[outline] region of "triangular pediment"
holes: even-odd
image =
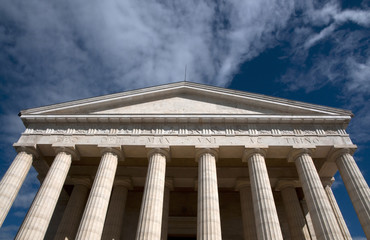
[[[293,116],[297,115],[306,116],[351,116],[349,111],[310,104],[278,98],[227,89],[199,84],[186,82],[183,82],[130,91],[98,97],[80,100],[22,111],[21,115],[82,115],[86,116],[91,115],[119,115],[123,117],[126,115],[181,115],[185,116],[196,115],[208,115],[212,116],[221,115],[278,115]]]
[[[281,112],[271,109],[235,102],[224,100],[220,100],[213,98],[202,98],[202,96],[183,94],[183,95],[168,97],[166,98],[152,99],[148,101],[132,103],[114,107],[114,108],[107,109],[90,112],[90,114],[278,114],[283,112]]]

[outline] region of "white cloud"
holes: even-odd
[[[285,25],[294,7],[293,1],[238,1],[220,2],[217,6],[214,1],[180,1],[175,4],[171,1],[155,1],[143,4],[139,1],[93,1],[88,4],[84,1],[47,2],[49,1],[19,1],[1,2],[3,24],[0,37],[4,50],[0,61],[10,67],[4,73],[17,79],[18,83],[7,83],[4,89],[15,91],[28,99],[32,99],[35,105],[67,100],[111,92],[118,89],[133,88],[184,80],[184,66],[188,65],[188,80],[226,86],[242,62],[257,55],[272,43],[273,31]],[[9,63],[9,57],[15,60]],[[28,91],[32,85],[33,91]]]
[[[304,89],[308,92],[320,89],[328,84],[340,89],[341,93],[338,93],[338,99],[345,102],[342,107],[353,110],[356,116],[352,121],[349,130],[352,134],[352,138],[358,143],[366,143],[370,138],[370,115],[370,105],[368,101],[370,97],[370,41],[369,37],[370,15],[370,10],[341,10],[337,1],[329,1],[323,6],[318,7],[313,4],[307,3],[303,6],[307,7],[304,16],[291,23],[287,29],[293,29],[293,33],[288,40],[293,48],[290,51],[292,62],[295,67],[290,68],[281,80],[288,84],[288,88],[292,91],[299,89]],[[346,22],[356,26],[345,26]]]

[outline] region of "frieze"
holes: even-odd
[[[118,136],[123,135],[148,135],[171,136],[169,135],[184,136],[192,135],[201,136],[282,136],[286,135],[291,136],[306,136],[347,135],[345,129],[337,126],[332,126],[324,128],[320,126],[305,125],[296,127],[282,124],[281,125],[255,124],[237,124],[233,125],[217,124],[189,124],[131,124],[115,126],[117,125],[99,125],[86,127],[76,126],[69,126],[64,128],[63,126],[51,126],[55,128],[48,126],[31,126],[25,130],[24,134],[39,135],[108,135],[114,135]]]
[[[119,136],[100,136],[96,135],[88,136],[79,136],[75,135],[71,136],[41,135],[22,135],[18,142],[19,143],[49,144],[54,143],[92,145],[106,144],[125,145],[174,145],[179,146],[214,145],[239,146],[252,145],[261,146],[319,146],[342,145],[353,145],[349,137],[337,136],[236,136],[232,137],[216,136],[145,136],[141,135]]]

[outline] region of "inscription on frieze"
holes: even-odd
[[[262,145],[271,146],[283,146],[306,145],[320,145],[324,146],[333,145],[341,145],[352,144],[352,143],[348,136],[323,136],[319,137],[315,136],[231,136],[227,137],[221,136],[187,136],[183,135],[171,136],[146,136],[140,135],[118,136],[117,135],[113,136],[90,135],[80,136],[72,135],[68,136],[48,135],[22,135],[18,142],[21,143],[48,144],[52,143],[77,144],[83,144],[93,145],[106,144],[129,145],[170,145],[185,146],[208,145],[245,146],[243,145],[258,146]]]

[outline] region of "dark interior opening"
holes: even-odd
[[[196,237],[182,237],[170,236],[169,235],[168,240],[196,240]]]

